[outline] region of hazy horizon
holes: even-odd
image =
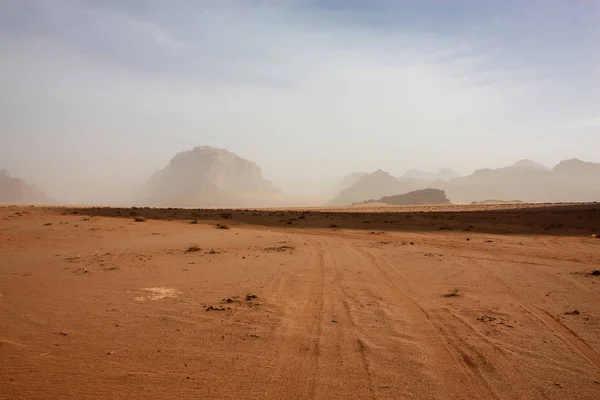
[[[181,151],[204,145],[224,148],[261,166],[264,177],[292,195],[318,195],[350,173],[384,170],[398,177],[411,168],[432,172],[448,167],[465,176],[480,168],[500,168],[528,158],[549,167],[571,157],[600,163],[600,89],[598,40],[600,32],[600,3],[580,1],[483,2],[470,0],[424,1],[268,1],[174,2],[0,0],[0,103],[0,168],[41,188],[50,196],[62,199],[118,198],[119,192],[144,183]]]

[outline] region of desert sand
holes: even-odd
[[[18,207],[0,206],[0,398],[5,399],[242,399],[600,399],[600,275],[600,238],[600,204],[546,205],[511,204],[467,206],[273,210],[216,210]]]

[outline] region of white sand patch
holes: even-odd
[[[155,287],[153,288],[143,288],[139,289],[151,293],[147,296],[139,296],[134,299],[138,301],[153,300],[158,300],[166,298],[173,298],[177,297],[180,293],[180,291],[176,289],[172,288],[160,287]]]

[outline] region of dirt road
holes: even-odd
[[[600,217],[595,208],[563,210],[554,214],[515,210],[499,220],[489,214],[456,214],[441,209],[430,215],[416,214],[418,229],[398,223],[408,218],[403,213],[345,213],[310,211],[243,211],[244,218],[219,211],[179,211],[2,207],[0,211],[0,398],[15,399],[152,399],[157,398],[258,399],[600,399],[600,278],[592,271],[600,269],[600,239],[591,238],[589,229]],[[148,214],[137,222],[130,215]],[[469,229],[456,229],[456,220]]]

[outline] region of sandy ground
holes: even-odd
[[[145,399],[164,398],[231,399],[600,399],[600,278],[591,272],[600,269],[600,240],[590,237],[600,226],[600,204],[563,206],[485,206],[347,210],[211,210],[0,207],[0,399]]]

